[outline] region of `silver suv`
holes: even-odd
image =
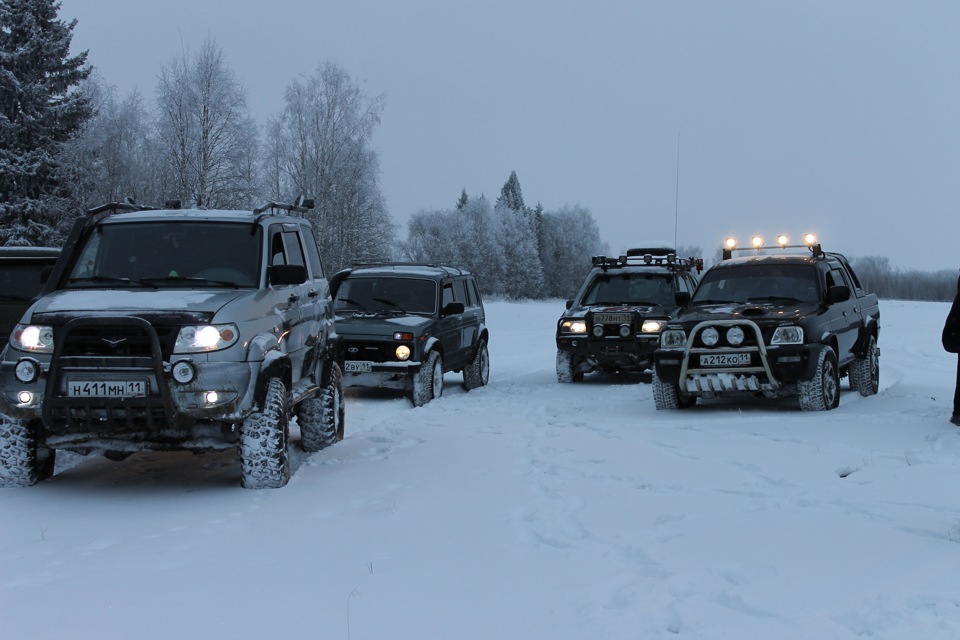
[[[139,450],[203,450],[238,448],[241,459],[241,484],[249,489],[285,486],[291,474],[288,451],[289,419],[296,416],[304,449],[312,452],[343,438],[344,421],[341,368],[329,289],[312,229],[301,215],[313,204],[302,199],[295,205],[272,203],[253,211],[155,210],[128,204],[103,205],[78,221],[41,296],[24,314],[0,357],[0,486],[28,486],[52,475],[56,449],[101,453],[117,460]]]

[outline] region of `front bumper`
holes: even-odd
[[[597,339],[584,335],[561,335],[556,337],[557,349],[575,354],[595,366],[604,365],[614,365],[635,368],[646,367],[651,364],[653,355],[658,345],[659,339],[659,334],[652,334],[648,336],[626,338],[610,337]]]
[[[344,365],[344,386],[349,387],[397,389],[406,390],[412,388],[413,377],[422,367],[422,363],[418,361],[394,362],[381,363],[375,362],[345,360]]]

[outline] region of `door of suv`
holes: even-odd
[[[829,268],[825,275],[827,293],[831,286],[846,285],[851,293],[851,297],[847,301],[831,303],[829,310],[831,329],[837,338],[839,352],[837,356],[841,363],[848,362],[854,355],[854,349],[859,335],[860,317],[858,304],[853,287],[839,266],[827,264]]]
[[[298,285],[270,285],[277,297],[275,309],[281,320],[280,334],[277,336],[283,350],[290,358],[295,380],[305,369],[305,361],[308,344],[314,343],[310,336],[315,336],[319,328],[316,305],[317,294],[310,295],[311,291],[319,290],[317,284],[311,280],[299,234],[299,225],[292,223],[270,225],[269,242],[269,266],[292,265],[304,267],[308,273],[308,281]]]
[[[477,342],[481,326],[484,322],[483,311],[480,299],[472,278],[460,278],[455,281],[454,293],[456,297],[464,302],[465,310],[463,315],[461,335],[461,357],[464,365],[470,360],[473,354],[473,348]]]

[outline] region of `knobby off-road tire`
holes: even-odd
[[[289,413],[285,386],[279,378],[270,378],[262,409],[251,413],[241,425],[240,433],[241,483],[244,488],[253,489],[278,488],[286,485],[290,477],[290,464],[288,452],[288,433]]]
[[[800,408],[805,411],[822,411],[834,409],[839,405],[840,389],[840,380],[836,354],[831,347],[823,347],[819,355],[815,374],[812,380],[802,381],[798,384],[799,390]]]
[[[0,487],[22,487],[31,486],[52,476],[55,465],[56,450],[38,446],[36,437],[32,429],[24,421],[0,414]]]
[[[422,406],[433,400],[442,397],[443,381],[442,358],[439,352],[431,351],[418,372],[414,375],[412,392],[411,397],[413,405],[417,407]]]
[[[318,451],[343,439],[344,433],[345,406],[343,396],[343,383],[341,370],[337,363],[333,363],[328,381],[319,395],[302,401],[297,410],[297,418],[301,434],[301,447],[308,452]]]
[[[687,408],[696,405],[696,397],[687,395],[681,393],[677,384],[662,381],[657,375],[655,368],[652,371],[652,392],[657,410],[671,410]]]
[[[863,358],[856,358],[850,367],[849,372],[851,388],[856,389],[861,395],[866,397],[876,394],[879,388],[879,351],[875,337],[871,335]]]
[[[580,358],[571,352],[560,350],[558,349],[556,357],[556,371],[558,383],[568,383],[579,382],[583,380],[584,374],[580,366]]]
[[[478,344],[474,357],[463,371],[464,386],[468,391],[486,385],[489,380],[489,357],[487,345],[485,340],[481,339]]]

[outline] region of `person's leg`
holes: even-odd
[[[953,413],[951,419],[952,423],[960,426],[960,355],[958,355],[957,378],[953,403]]]

